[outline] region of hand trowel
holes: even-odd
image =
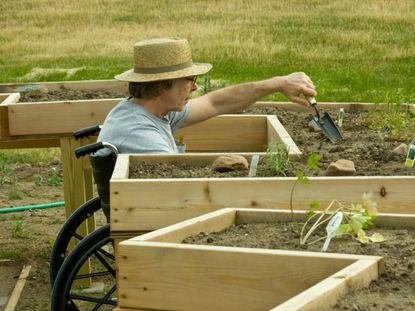
[[[338,127],[331,118],[327,112],[325,112],[324,116],[320,118],[320,113],[318,107],[317,108],[317,103],[314,97],[310,97],[312,98],[308,98],[308,100],[311,105],[314,109],[317,115],[317,118],[313,118],[310,122],[313,126],[320,128],[328,139],[333,143],[335,143],[343,139],[343,136]]]

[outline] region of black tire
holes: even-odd
[[[109,226],[108,224],[91,233],[80,242],[67,257],[60,269],[58,273],[52,290],[51,305],[51,310],[55,311],[112,310],[116,307],[116,282],[115,259],[113,252],[104,249],[105,246],[113,249],[113,239],[111,239]],[[83,292],[78,287],[80,280],[90,277],[95,285],[98,280],[104,285],[105,290],[97,295]],[[79,271],[88,259],[90,259],[92,268],[88,274],[80,274]]]
[[[77,239],[78,241],[82,240],[84,236],[79,235],[76,231],[81,224],[87,219],[91,217],[95,212],[101,209],[101,201],[99,197],[91,199],[79,207],[66,221],[59,232],[56,239],[51,252],[50,263],[50,282],[52,287],[59,270],[68,254],[68,246],[72,238]]]

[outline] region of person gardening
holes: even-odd
[[[192,93],[198,88],[197,77],[207,73],[212,68],[212,64],[202,63],[193,63],[191,49],[187,40],[180,38],[158,38],[138,42],[134,46],[134,68],[116,76],[117,80],[128,82],[130,97],[123,99],[110,111],[103,124],[98,137],[98,141],[108,142],[116,146],[120,153],[176,153],[178,150],[173,134],[178,128],[195,124],[216,116],[239,111],[253,104],[260,99],[273,93],[280,92],[293,102],[305,106],[310,106],[305,97],[313,97],[317,95],[314,84],[304,72],[297,72],[284,76],[277,76],[264,80],[234,85],[217,90],[195,98],[191,98]],[[96,156],[106,155],[110,151],[103,149],[96,153]]]

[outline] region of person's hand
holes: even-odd
[[[297,73],[292,73],[286,76],[281,77],[282,81],[281,83],[280,92],[284,94],[291,101],[307,107],[310,105],[306,98],[309,97],[316,97],[317,93],[314,85],[310,78],[303,72],[295,72]]]

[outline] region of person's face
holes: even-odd
[[[192,76],[190,77],[186,77],[177,79],[175,85],[169,90],[171,98],[170,103],[169,111],[183,111],[184,107],[188,101],[191,97],[192,92],[194,92],[198,87],[196,80],[198,76]]]

